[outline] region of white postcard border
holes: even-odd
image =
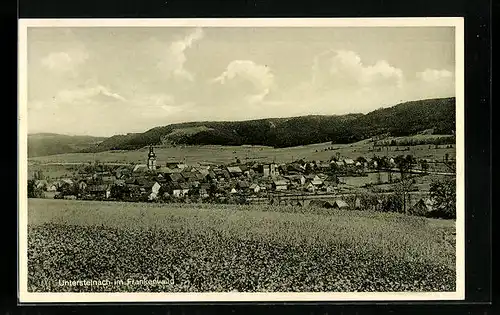
[[[109,302],[276,302],[287,301],[291,302],[334,301],[410,301],[463,300],[465,296],[465,181],[464,72],[464,19],[460,17],[434,17],[430,18],[285,18],[201,19],[23,19],[19,19],[18,48],[18,159],[18,298],[20,303],[62,303],[73,302],[78,303]],[[455,73],[456,95],[456,167],[457,177],[456,258],[456,292],[388,292],[366,293],[356,292],[328,293],[324,292],[314,293],[283,293],[279,292],[265,293],[88,293],[31,293],[27,289],[27,139],[27,27],[455,27],[455,54],[456,64]]]

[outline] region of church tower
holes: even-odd
[[[153,146],[150,146],[150,149],[148,155],[148,161],[147,165],[148,169],[152,171],[152,170],[156,170],[156,156],[154,152]]]

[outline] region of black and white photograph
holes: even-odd
[[[330,18],[326,19],[103,19],[19,20],[19,297],[21,302],[343,301],[464,300],[465,263],[464,218],[464,38],[462,18]]]

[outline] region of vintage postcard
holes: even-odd
[[[27,302],[338,301],[464,300],[465,259],[464,254],[464,29],[462,18],[334,18],[330,19],[118,19],[19,20],[19,302]]]

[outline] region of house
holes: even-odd
[[[323,180],[319,178],[315,178],[311,181],[311,185],[312,184],[317,187],[321,186],[322,184],[323,186]]]
[[[160,166],[156,171],[161,174],[167,174],[172,173],[172,169],[168,168],[170,167],[164,166]]]
[[[411,214],[424,216],[431,212],[435,210],[435,204],[431,199],[427,198],[422,198],[414,204],[409,210],[408,212]]]
[[[247,165],[243,164],[242,164],[238,166],[243,173],[248,171],[249,169],[249,167]]]
[[[336,189],[335,186],[331,185],[326,185],[325,188],[326,192],[329,193],[334,193]]]
[[[237,187],[238,189],[243,190],[249,189],[250,185],[247,181],[244,181],[242,180],[237,182]]]
[[[335,165],[340,168],[344,166],[344,163],[341,161],[335,161]]]
[[[66,178],[61,179],[60,181],[62,185],[64,184],[73,185],[74,183],[72,179]]]
[[[361,209],[361,198],[357,197],[356,196],[354,203],[355,210],[356,209]]]
[[[309,202],[309,206],[315,207],[326,208],[328,209],[333,207],[332,203],[328,201],[322,200],[318,200],[314,199],[316,200],[312,200]]]
[[[177,197],[183,197],[189,193],[189,186],[185,183],[179,183],[172,185],[171,189],[172,195],[172,196]]]
[[[80,180],[78,183],[78,188],[81,190],[86,190],[87,186],[88,187],[87,183],[83,180]]]
[[[138,181],[137,178],[129,178],[125,180],[125,184],[128,185],[138,185]]]
[[[306,190],[310,192],[315,192],[316,190],[316,186],[314,185],[310,182],[306,185]]]
[[[115,171],[115,175],[117,179],[130,175],[130,170],[125,168],[120,168]]]
[[[281,190],[287,190],[288,181],[282,179],[278,179],[273,181],[273,185],[274,189],[278,191]]]
[[[155,182],[150,188],[148,185],[149,191],[151,191],[150,195],[148,197],[149,200],[153,200],[156,199],[159,193],[161,186],[158,182]]]
[[[101,179],[103,183],[111,183],[115,181],[116,179],[116,177],[111,175],[105,175],[107,176],[102,176]]]
[[[279,175],[278,168],[277,170],[277,165],[273,163],[274,164],[270,164],[270,170],[269,174],[271,177],[275,177],[275,176]]]
[[[158,182],[154,182],[154,184],[150,187],[150,191],[154,194],[156,195],[158,194],[161,187],[161,186]]]
[[[49,192],[56,192],[58,187],[57,184],[53,183],[51,183],[47,185],[46,191]]]
[[[346,166],[353,166],[355,165],[355,161],[352,159],[344,159],[344,161],[343,161]]]
[[[197,170],[202,177],[204,178],[208,176],[209,176],[210,172],[208,169],[202,168],[201,168],[197,169]]]
[[[202,198],[208,198],[209,196],[208,190],[205,188],[200,188],[199,191],[199,196]]]
[[[338,209],[345,209],[349,208],[349,205],[344,201],[340,199],[336,199],[332,204],[333,208]]]
[[[148,170],[148,168],[146,164],[138,164],[136,165],[135,165],[132,172],[135,173],[140,173],[147,172]]]
[[[207,180],[216,180],[217,178],[217,176],[213,170],[209,170],[208,173],[208,175],[206,177]]]
[[[261,166],[263,177],[269,177],[270,175],[270,166],[268,165],[261,165]]]
[[[243,172],[239,166],[228,166],[227,169],[231,176],[235,177],[240,176]]]
[[[305,170],[305,168],[299,164],[297,163],[292,163],[288,165],[287,168],[288,173],[293,175],[296,174],[300,174],[304,172]]]
[[[178,182],[176,183],[184,182],[184,180],[185,180],[183,175],[180,174],[182,173],[170,173],[172,174],[168,174],[165,179],[170,182]]]
[[[255,193],[256,193],[260,192],[261,188],[257,183],[252,183],[254,184],[250,185],[249,189]]]
[[[299,185],[305,185],[306,181],[306,177],[303,175],[290,175],[285,177],[290,180],[293,183]]]
[[[182,172],[181,175],[187,183],[188,182],[198,180],[197,174],[198,173],[189,171],[190,172]],[[171,175],[173,175],[172,173]]]
[[[39,189],[45,190],[48,185],[48,182],[45,180],[36,180],[35,182],[35,186],[38,190]]]
[[[318,166],[320,169],[325,171],[326,170],[330,169],[330,164],[328,163],[322,162],[318,164]]]
[[[215,176],[216,174],[217,179],[230,179],[231,177],[230,172],[224,169],[215,169],[214,172]]]
[[[92,195],[98,197],[106,198],[110,198],[111,194],[111,186],[109,185],[104,185],[100,184],[102,185],[92,185],[88,187],[88,192]]]
[[[231,188],[230,193],[233,194],[237,193],[237,192],[236,188],[232,187],[234,188]]]

